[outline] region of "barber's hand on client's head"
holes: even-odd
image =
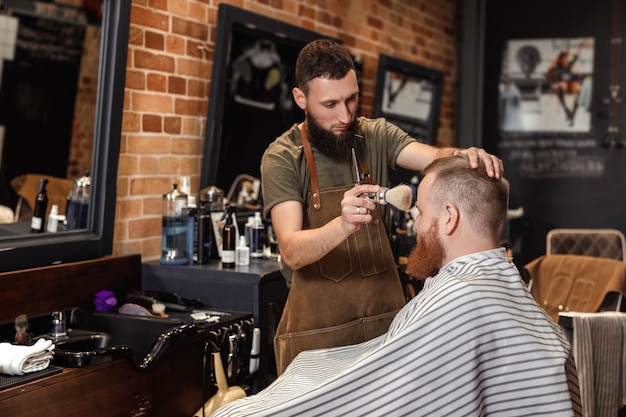
[[[472,167],[477,168],[480,160],[484,163],[487,173],[490,177],[501,178],[504,172],[504,168],[502,160],[496,156],[488,153],[483,148],[471,147],[466,149],[459,149],[454,152],[454,156],[463,155],[467,157]]]

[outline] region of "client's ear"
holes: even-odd
[[[455,231],[458,226],[460,215],[458,208],[454,204],[448,203],[445,207],[446,212],[444,215],[445,219],[444,226],[444,233],[447,235],[451,235]]]

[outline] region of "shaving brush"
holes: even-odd
[[[374,194],[369,194],[366,196],[379,204],[389,204],[403,211],[407,211],[411,209],[412,195],[411,187],[405,184],[401,184],[392,188],[385,187],[381,187],[378,193]]]
[[[411,209],[412,195],[411,187],[405,184],[401,184],[392,188],[385,187],[381,187],[378,193],[367,193],[362,196],[372,200],[379,204],[389,204],[403,211],[407,211]],[[353,166],[355,173],[355,181],[357,185],[361,184],[365,184],[370,177],[368,172],[363,170],[360,163],[359,155],[362,156],[361,141],[363,141],[363,137],[359,135],[355,135],[353,144],[351,149]]]

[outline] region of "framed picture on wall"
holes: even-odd
[[[591,129],[591,111],[594,70],[595,40],[591,37],[584,38],[537,38],[508,40],[503,55],[498,90],[498,120],[500,132],[506,134],[514,133],[520,135],[550,134],[555,132],[571,134],[588,133]]]
[[[435,145],[437,135],[444,78],[443,72],[414,63],[382,54],[379,57],[373,112],[373,117],[383,117],[399,127],[421,142]]]

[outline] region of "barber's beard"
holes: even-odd
[[[411,253],[408,260],[407,273],[422,281],[429,277],[436,275],[442,266],[445,252],[438,235],[438,224],[434,220],[427,231],[417,236],[416,246]]]
[[[315,117],[307,112],[306,117],[307,129],[309,140],[313,146],[323,154],[333,159],[340,161],[344,161],[349,160],[351,154],[350,150],[353,143],[354,136],[359,132],[359,123],[356,118],[352,121],[347,130],[339,134],[336,134],[329,130],[324,129],[317,121]]]

